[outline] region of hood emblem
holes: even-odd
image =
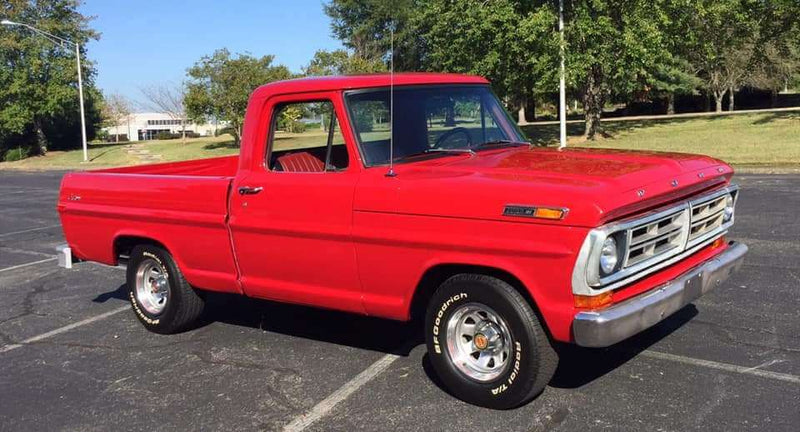
[[[678,180],[674,179],[671,182],[671,186],[673,187],[677,187],[679,184]]]
[[[641,198],[642,197],[645,195],[645,191],[644,189],[640,189],[636,191],[637,195],[637,196]]]
[[[699,178],[703,178],[705,177],[705,173],[704,172],[700,172],[699,174],[698,172],[698,176]]]

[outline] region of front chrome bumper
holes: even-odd
[[[599,311],[584,311],[576,314],[572,325],[575,342],[580,346],[591,347],[606,347],[632,336],[656,324],[719,285],[741,266],[748,247],[742,243],[731,242],[726,250],[720,254],[659,287],[640,295]]]

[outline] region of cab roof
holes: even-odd
[[[260,86],[255,91],[253,96],[257,98],[277,94],[324,91],[346,90],[389,86],[391,80],[395,86],[438,84],[489,84],[485,78],[472,75],[441,73],[395,73],[392,80],[390,74],[351,75],[345,76],[325,76],[300,78],[275,82]]]

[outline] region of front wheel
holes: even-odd
[[[476,405],[497,409],[513,408],[528,402],[541,393],[554,374],[558,361],[558,357],[536,315],[526,300],[508,283],[487,275],[461,274],[447,279],[437,290],[428,305],[425,330],[427,347],[432,367],[447,389],[458,398]]]
[[[187,282],[170,254],[162,248],[151,245],[139,245],[132,250],[127,267],[127,282],[129,298],[138,319],[147,329],[156,333],[168,334],[186,330],[201,316],[204,306],[204,301]]]

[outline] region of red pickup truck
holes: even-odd
[[[724,239],[732,224],[739,189],[730,183],[733,169],[721,161],[699,155],[533,147],[511,120],[483,77],[446,74],[398,74],[300,79],[267,84],[254,91],[247,109],[240,156],[71,173],[63,178],[58,206],[67,244],[61,248],[65,265],[73,258],[115,265],[127,261],[127,285],[133,310],[146,329],[163,334],[186,330],[202,313],[206,291],[227,292],[399,320],[421,319],[432,366],[446,387],[465,401],[497,409],[523,405],[541,392],[557,368],[557,343],[572,343],[587,347],[607,347],[651,327],[724,281],[741,264],[748,247]]]

